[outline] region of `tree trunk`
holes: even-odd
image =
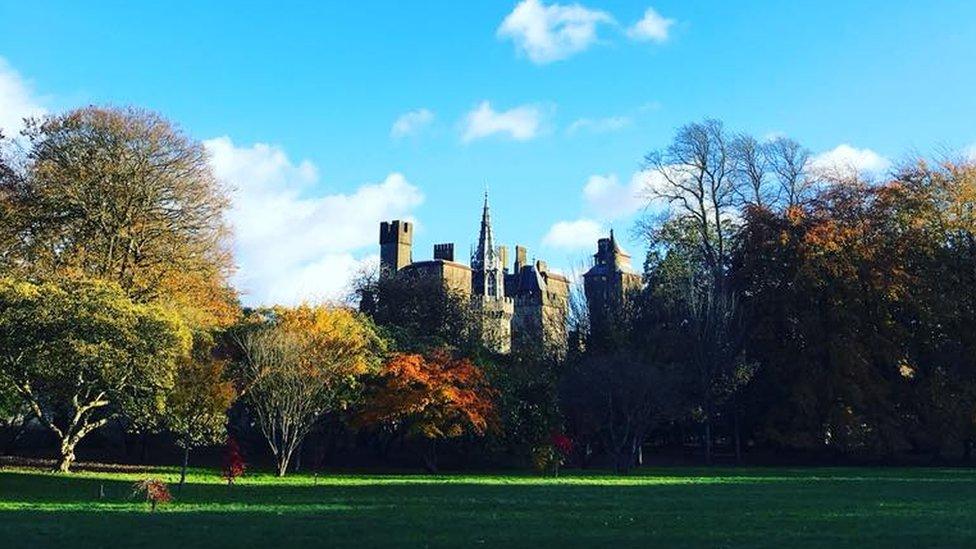
[[[144,464],[148,462],[149,451],[148,446],[148,433],[144,432],[140,436],[141,442],[140,463]]]
[[[711,421],[710,415],[706,414],[704,427],[705,447],[705,459],[706,465],[711,465],[712,461],[712,444]]]
[[[739,414],[737,405],[733,399],[733,426],[735,450],[736,464],[741,466],[742,462],[741,452],[740,429]]]
[[[62,441],[61,446],[59,460],[54,471],[61,473],[67,473],[70,471],[70,467],[75,460],[75,456],[74,451],[76,443],[69,439]]]
[[[433,474],[438,473],[436,449],[436,439],[430,439],[423,456],[424,466],[427,471]]]
[[[179,488],[181,491],[185,483],[188,463],[189,453],[190,451],[189,446],[185,446],[183,456],[181,467],[181,471],[179,484]]]

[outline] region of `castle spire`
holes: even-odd
[[[474,290],[482,295],[493,297],[503,296],[502,278],[503,274],[503,266],[499,264],[498,252],[494,244],[491,223],[488,192],[486,183],[483,210],[477,247],[471,259],[471,266],[474,278],[473,283]]]

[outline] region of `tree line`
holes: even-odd
[[[969,460],[976,416],[973,340],[976,270],[976,168],[962,160],[906,164],[875,182],[852,170],[818,170],[806,148],[787,138],[763,141],[731,132],[712,119],[679,128],[670,146],[646,155],[646,201],[657,206],[633,230],[648,246],[643,285],[613,310],[590,316],[582,300],[571,306],[571,345],[565,355],[540,351],[498,356],[483,346],[477,317],[466,299],[429,280],[364,273],[355,282],[350,303],[243,309],[232,286],[231,232],[224,221],[230,192],[210,171],[205,149],[176,126],[151,111],[90,107],[28,121],[21,135],[0,142],[0,427],[14,436],[32,424],[49,431],[60,471],[68,471],[88,434],[110,427],[128,432],[163,433],[182,451],[184,474],[193,448],[256,439],[282,476],[306,456],[319,460],[340,448],[387,462],[405,454],[436,471],[442,455],[465,467],[528,464],[552,473],[565,463],[630,469],[651,454],[687,449],[702,457],[795,453],[845,459],[894,459],[908,455]]]

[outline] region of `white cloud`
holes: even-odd
[[[46,114],[46,110],[41,104],[41,99],[35,94],[30,85],[4,58],[0,57],[0,128],[7,137],[14,137],[23,127],[22,119],[26,117],[39,116]]]
[[[648,205],[647,190],[660,176],[654,172],[646,171],[638,171],[633,173],[630,179],[626,184],[622,184],[615,174],[601,175],[593,175],[589,178],[584,186],[583,192],[584,200],[589,211],[600,219],[611,220],[630,216]]]
[[[632,122],[631,118],[624,116],[613,116],[615,117],[598,118],[600,119],[582,118],[578,119],[571,124],[566,131],[570,134],[574,134],[584,130],[596,133],[606,133],[616,131],[629,126]]]
[[[432,122],[435,117],[434,113],[425,108],[421,108],[404,113],[398,117],[392,126],[390,133],[391,137],[395,139],[403,138],[408,136],[415,135]]]
[[[605,232],[601,224],[591,219],[582,218],[574,221],[560,221],[552,225],[542,241],[544,246],[569,250],[590,248],[594,247],[597,240],[603,236]]]
[[[814,156],[811,160],[811,168],[822,175],[830,177],[842,177],[864,175],[879,175],[891,166],[891,161],[872,150],[866,148],[858,149],[847,144],[841,144],[833,149]]]
[[[423,194],[399,173],[392,173],[379,183],[363,184],[352,193],[317,196],[313,194],[318,178],[316,167],[308,161],[293,163],[281,148],[269,145],[236,146],[227,136],[205,141],[216,176],[233,187],[229,219],[235,234],[235,255],[239,268],[234,280],[235,286],[243,292],[245,303],[252,305],[277,303],[292,304],[305,300],[334,299],[344,295],[351,277],[363,265],[375,261],[375,240],[380,220],[396,218],[410,219],[410,214],[423,200]]]
[[[627,35],[631,38],[638,41],[649,41],[659,43],[665,42],[669,37],[670,28],[675,24],[675,20],[663,17],[657,11],[648,6],[642,18],[632,26],[627,29]]]
[[[965,159],[972,162],[976,162],[976,143],[975,143],[964,149],[963,154]]]
[[[543,64],[561,60],[585,50],[598,40],[597,27],[601,24],[611,24],[615,21],[608,13],[587,8],[579,4],[563,5],[554,3],[547,5],[537,0],[522,0],[503,21],[497,31],[497,37],[511,39],[519,52],[525,55],[534,63]]]
[[[542,119],[542,113],[538,107],[531,105],[524,105],[506,111],[498,112],[492,109],[489,101],[482,101],[478,106],[467,114],[463,122],[462,135],[462,142],[469,142],[496,134],[506,134],[511,138],[518,141],[525,141],[534,138],[539,132]]]

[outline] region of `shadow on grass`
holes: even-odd
[[[638,475],[628,478],[647,483],[612,483],[619,477],[587,476],[553,480],[528,477],[496,477],[513,482],[492,484],[493,477],[459,475],[440,478],[420,476],[344,475],[323,477],[317,486],[311,478],[291,479],[305,484],[274,484],[267,480],[230,486],[219,484],[188,484],[174,503],[153,514],[131,496],[132,481],[93,477],[60,476],[25,472],[0,473],[0,539],[17,540],[30,547],[123,545],[196,547],[273,545],[278,546],[338,545],[371,546],[541,545],[690,546],[973,546],[976,542],[976,475],[954,470],[758,470],[665,470],[666,477]]]

